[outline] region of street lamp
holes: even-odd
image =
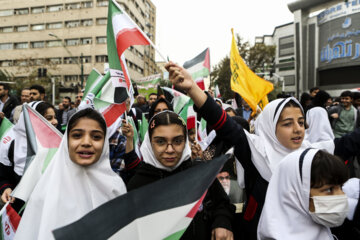
[[[77,58],[76,59],[76,63],[80,69],[81,71],[81,89],[83,89],[84,76],[83,59],[83,53],[81,53],[80,60],[80,65]],[[56,35],[52,33],[47,34],[52,37],[56,38],[56,39],[61,41],[63,47],[71,57],[74,57],[70,51],[68,49],[61,39]]]

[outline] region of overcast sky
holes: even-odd
[[[293,21],[293,15],[289,10],[287,6],[288,0],[192,0],[152,0],[156,7],[157,14],[156,33],[156,44],[163,55],[168,56],[171,60],[181,64],[202,52],[205,48],[210,47],[210,60],[212,66],[216,65],[222,58],[229,54],[231,42],[231,28],[242,37],[253,44],[256,36],[271,35],[276,26],[282,25]],[[157,55],[156,60],[161,61],[162,59]]]

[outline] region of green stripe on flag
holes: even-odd
[[[87,79],[85,88],[84,92],[84,96],[88,96],[87,95],[90,91],[91,93],[93,89],[100,81],[99,77],[103,77],[102,76],[96,69],[93,69],[90,73]]]
[[[180,239],[182,235],[183,235],[186,230],[187,229],[182,229],[184,230],[181,230],[163,239],[166,240],[176,240]]]
[[[48,152],[45,159],[44,160],[43,167],[41,171],[41,173],[45,173],[44,172],[46,169],[48,165],[52,159],[55,153],[57,152],[58,148],[50,148],[48,151]]]
[[[204,67],[204,68],[198,71],[191,74],[192,78],[195,80],[199,78],[203,78],[209,76],[209,74],[210,74],[208,69]]]
[[[4,117],[0,126],[0,139],[2,139],[7,132],[14,126],[6,117]]]
[[[122,70],[122,68],[120,62],[120,56],[118,56],[115,39],[112,20],[114,15],[117,14],[122,14],[122,12],[111,2],[113,1],[109,1],[108,11],[107,32],[107,44],[108,56],[109,68],[111,69],[115,69]]]

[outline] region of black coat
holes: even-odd
[[[12,96],[9,96],[9,98],[5,103],[3,108],[2,111],[4,113],[5,117],[12,121],[12,116],[11,114],[14,108],[18,105],[19,105],[19,103],[16,97]]]
[[[212,185],[210,186],[202,204],[202,210],[198,212],[189,226],[181,238],[182,239],[195,239],[199,240],[204,239],[205,240],[211,239],[211,230],[217,228],[225,228],[232,231],[231,224],[233,220],[235,208],[230,202],[219,181],[216,178]],[[191,160],[186,160],[177,168],[171,172],[157,168],[149,164],[143,163],[138,167],[134,176],[130,180],[127,186],[128,191],[132,190],[159,180],[180,172],[195,165]]]

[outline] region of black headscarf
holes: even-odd
[[[148,117],[149,121],[154,115],[154,112],[157,105],[162,102],[165,103],[170,111],[174,111],[173,110],[172,104],[165,99],[164,98],[160,98],[158,99],[154,102],[149,110],[149,113]]]

